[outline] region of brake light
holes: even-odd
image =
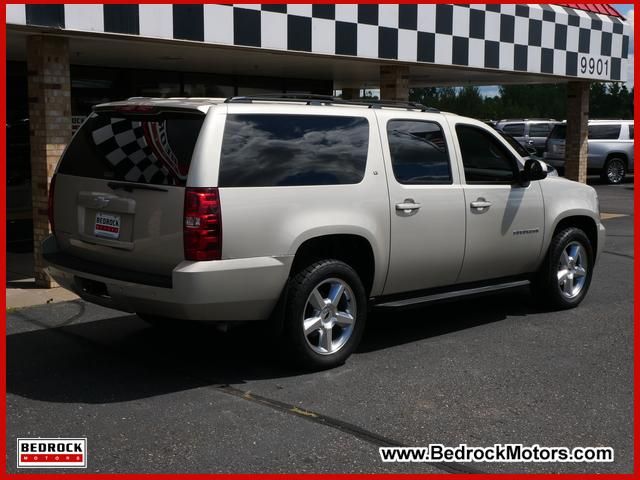
[[[55,234],[54,213],[54,202],[55,188],[56,176],[55,173],[52,177],[49,188],[48,197],[48,211],[47,209],[48,216],[51,232]]]
[[[131,105],[124,105],[116,107],[115,111],[123,113],[156,113],[156,108],[152,105],[143,105],[133,104]]]
[[[222,233],[221,210],[218,188],[185,188],[185,195],[183,233],[184,237],[184,251],[185,259],[195,261],[217,260],[221,259],[222,241]]]

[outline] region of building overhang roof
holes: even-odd
[[[379,80],[379,65],[409,65],[412,86],[513,83],[549,83],[578,80],[625,81],[631,28],[618,14],[598,13],[564,5],[539,4],[515,4],[323,5],[219,5],[200,5],[184,10],[178,5],[12,5],[7,5],[7,53],[9,58],[24,58],[24,37],[35,32],[69,37],[73,63],[254,75],[277,75],[287,77],[332,79],[336,87],[375,86]],[[123,12],[113,12],[122,6],[131,14],[121,23]]]

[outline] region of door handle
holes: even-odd
[[[417,210],[421,207],[421,204],[417,203],[410,199],[407,199],[403,202],[395,205],[396,211],[401,211],[405,213],[410,213]]]
[[[486,201],[484,198],[480,198],[470,203],[470,208],[478,210],[482,210],[486,208],[488,209],[492,204],[490,201]]]

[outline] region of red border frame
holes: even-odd
[[[482,479],[496,478],[505,479],[517,478],[540,479],[564,477],[564,478],[610,480],[640,479],[640,451],[637,440],[640,434],[640,422],[636,421],[640,407],[640,398],[637,387],[640,383],[640,367],[637,353],[640,346],[640,326],[636,320],[640,311],[638,303],[640,289],[637,280],[640,269],[640,261],[634,257],[634,420],[634,472],[630,474],[487,474],[473,475],[473,478]],[[0,370],[0,386],[3,394],[0,403],[0,426],[3,433],[0,437],[0,449],[3,454],[0,460],[0,478],[32,478],[36,479],[49,478],[61,479],[73,475],[80,475],[84,478],[145,478],[151,474],[103,474],[71,472],[67,474],[29,473],[7,474],[6,415],[6,294],[1,300],[5,318],[0,327],[2,338],[0,350],[2,364]],[[299,474],[258,474],[262,477],[272,479],[290,479],[299,476],[310,479],[319,478],[349,479],[388,478],[397,475],[401,475],[403,479],[420,479],[426,477],[441,477],[449,479],[463,478],[470,475],[457,474]],[[0,70],[0,83],[3,93],[0,121],[6,126],[6,4],[16,4],[21,2],[4,0],[0,15],[0,31],[2,35],[2,56]],[[248,480],[256,478],[256,474],[168,474],[152,474],[163,477],[214,478],[231,478],[239,480]],[[6,211],[6,153],[1,155],[0,211]],[[1,221],[0,226],[0,245],[2,249],[2,266],[0,277],[6,285],[6,221]],[[414,2],[402,0],[394,2],[388,1],[356,1],[340,0],[336,2],[295,0],[287,3],[451,3],[438,0],[430,2]],[[148,0],[137,2],[129,2],[125,0],[106,0],[98,3],[204,3],[185,0],[180,0],[172,2]],[[479,1],[472,0],[466,3],[487,4],[509,3],[507,4],[528,3],[522,0],[503,2],[492,0]],[[635,193],[635,189],[640,185],[640,180],[634,176],[634,213],[640,209],[640,197]],[[634,253],[640,246],[638,222],[634,216]],[[0,127],[0,148],[6,152],[6,129]],[[634,118],[638,118],[640,111],[638,103],[640,97],[634,89]],[[60,3],[45,0],[26,1],[30,4],[53,4]],[[632,2],[621,2],[625,4],[634,5],[634,21],[638,16],[635,11],[636,4]],[[640,43],[634,34],[634,52]],[[640,150],[639,144],[634,144],[634,154],[637,155]],[[81,0],[72,0],[64,3],[88,3]],[[634,68],[634,79],[640,69],[636,64]],[[607,2],[590,2],[594,4],[604,4]],[[281,2],[267,1],[266,3],[286,3]]]

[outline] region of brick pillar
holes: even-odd
[[[389,66],[385,65],[380,67],[380,88],[381,100],[387,100],[408,101],[409,97],[409,67],[405,66]]]
[[[350,87],[346,88],[343,88],[341,97],[345,100],[356,100],[360,99],[360,93],[361,89],[359,88],[355,88]]]
[[[589,109],[589,82],[569,82],[567,90],[567,120],[566,135],[565,158],[565,177],[579,182],[586,183],[587,177],[587,141]]]
[[[71,137],[70,71],[68,41],[64,38],[37,35],[27,37],[27,62],[30,135],[34,244],[34,273],[36,285],[42,288],[50,288],[56,285],[44,272],[41,256],[41,243],[50,231],[48,220],[48,193],[50,181],[61,154]]]

